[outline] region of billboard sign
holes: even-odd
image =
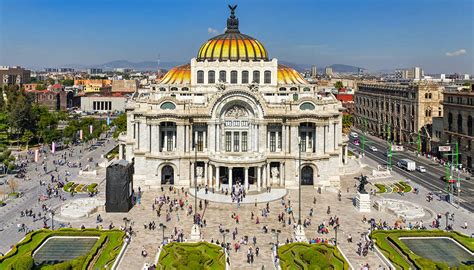
[[[439,146],[438,149],[439,152],[450,152],[451,150],[451,146],[447,145],[449,146]]]

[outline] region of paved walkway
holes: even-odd
[[[280,199],[288,194],[286,189],[280,189],[272,188],[270,192],[261,192],[257,194],[249,194],[242,200],[241,204],[253,204],[257,203],[274,201]],[[230,195],[226,195],[221,193],[213,193],[209,191],[207,194],[203,188],[198,190],[197,195],[198,199],[206,200],[206,199],[212,202],[229,203],[233,203]],[[189,194],[194,197],[195,191],[194,187],[189,189]]]

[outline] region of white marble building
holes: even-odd
[[[120,156],[135,163],[134,185],[144,187],[158,187],[164,184],[172,184],[178,186],[193,186],[196,178],[199,185],[218,188],[227,187],[238,182],[253,190],[268,186],[294,188],[298,186],[299,172],[298,168],[300,159],[302,184],[317,187],[339,187],[339,173],[347,154],[346,146],[342,139],[342,105],[330,94],[318,93],[315,86],[307,83],[300,74],[291,68],[278,64],[278,59],[269,59],[267,51],[258,40],[240,33],[237,20],[233,10],[227,21],[227,29],[225,33],[212,38],[203,44],[196,57],[188,64],[176,67],[169,71],[158,84],[138,93],[126,106],[127,120],[127,133],[120,136]],[[301,142],[301,154],[298,146]]]

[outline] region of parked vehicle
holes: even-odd
[[[422,173],[425,173],[426,172],[426,168],[423,166],[418,166],[417,165],[416,170]]]
[[[357,139],[353,141],[354,145],[359,146],[360,145],[360,141]]]
[[[351,132],[350,135],[352,138],[358,138],[358,134],[355,132]]]
[[[416,163],[413,161],[409,159],[401,159],[397,162],[397,166],[408,171],[414,171],[416,168]]]
[[[376,152],[379,150],[374,146],[369,146],[369,148],[372,152]]]

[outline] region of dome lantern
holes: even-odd
[[[202,45],[197,56],[197,61],[240,61],[258,61],[262,60],[267,61],[269,60],[267,51],[261,43],[256,39],[247,35],[240,33],[239,28],[239,21],[235,14],[236,5],[232,6],[228,5],[231,13],[227,21],[227,27],[225,33],[212,38]]]

